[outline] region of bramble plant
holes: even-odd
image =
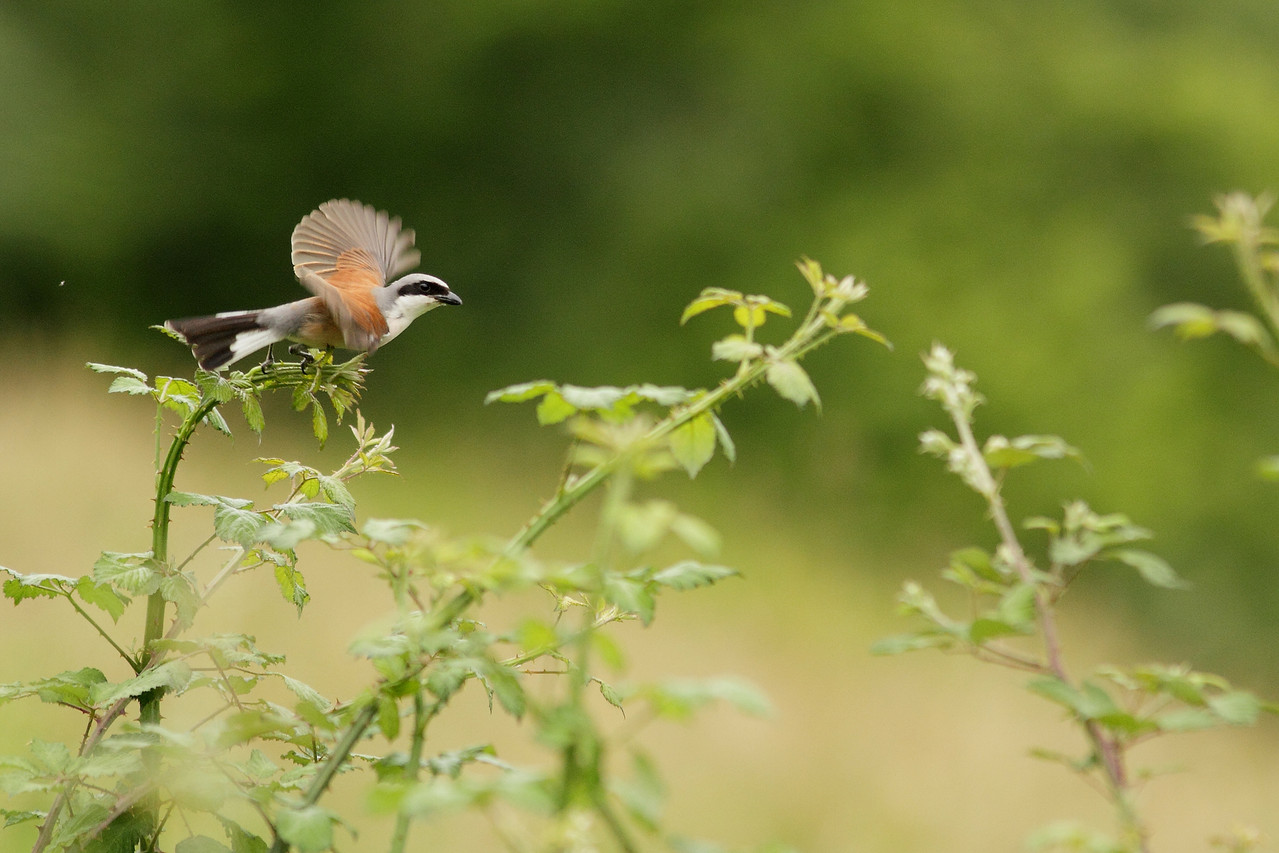
[[[340,364],[322,356],[307,372],[292,364],[225,374],[198,372],[195,382],[98,364],[90,368],[114,376],[109,391],[149,397],[157,404],[155,509],[150,550],[140,553],[105,552],[83,578],[5,570],[4,595],[16,604],[59,598],[90,624],[133,675],[114,683],[95,665],[0,687],[0,703],[33,697],[83,715],[86,733],[79,743],[32,741],[27,755],[0,756],[0,788],[32,805],[3,811],[10,834],[36,829],[35,851],[324,851],[344,822],[325,800],[336,774],[366,767],[369,804],[395,820],[389,850],[404,851],[411,827],[460,808],[510,814],[493,828],[511,850],[637,850],[656,841],[682,851],[720,849],[672,834],[661,825],[662,783],[654,764],[630,738],[620,743],[597,720],[611,705],[638,720],[684,718],[713,701],[761,714],[768,704],[752,687],[734,678],[630,684],[620,678],[624,654],[606,628],[624,620],[652,621],[660,593],[703,587],[736,574],[713,560],[720,541],[714,529],[668,502],[641,497],[640,485],[676,468],[693,477],[719,450],[731,460],[736,450],[718,412],[724,403],[762,381],[801,407],[820,400],[800,361],[816,347],[848,332],[885,342],[848,308],[867,295],[861,282],[831,277],[808,259],[798,265],[813,290],[813,303],[787,340],[775,346],[756,340],[769,315],[790,317],[789,308],[766,297],[708,288],[686,309],[681,322],[713,308],[730,307],[739,331],[714,344],[713,357],[737,364],[735,372],[710,391],[652,386],[585,388],[542,381],[490,393],[488,402],[536,400],[540,424],[566,424],[573,439],[568,472],[555,495],[506,542],[450,539],[421,520],[358,519],[351,482],[368,474],[394,473],[393,429],[379,435],[354,409],[367,375],[362,356]],[[369,681],[354,699],[338,704],[286,672],[284,655],[260,649],[248,634],[192,635],[193,620],[228,582],[252,570],[272,571],[284,600],[302,615],[309,598],[297,548],[310,539],[325,542],[372,568],[395,606],[393,622],[360,632],[350,652],[369,662]],[[175,488],[182,454],[202,425],[230,434],[220,407],[237,404],[254,433],[264,429],[261,396],[286,391],[298,411],[309,409],[316,439],[329,437],[325,398],[339,422],[354,410],[355,451],[332,473],[283,459],[262,459],[266,484],[285,491],[267,508],[243,498],[189,493]],[[465,689],[484,691],[491,707],[532,722],[533,738],[551,753],[545,767],[514,767],[489,744],[435,744],[429,724]],[[601,486],[606,491],[593,539],[571,563],[543,559],[530,549],[543,532]],[[547,607],[499,631],[478,620],[485,597],[539,587],[548,593]],[[170,555],[170,522],[174,508],[212,509],[212,533],[191,554]],[[107,625],[133,616],[144,599],[142,643],[131,649]],[[184,701],[215,709],[192,726],[174,727],[169,706]],[[674,539],[691,555],[673,564],[656,563],[657,546]],[[557,677],[558,689],[525,690],[531,672]],[[618,777],[613,752],[631,751],[631,776]],[[287,706],[269,698],[272,684],[282,684],[293,698]],[[163,445],[168,413],[180,419],[167,451]],[[370,756],[360,745],[379,736],[383,752]],[[507,831],[508,820],[519,820],[526,831]]]
[[[1154,738],[1175,733],[1254,724],[1263,712],[1276,713],[1279,708],[1231,685],[1224,678],[1180,665],[1153,664],[1125,669],[1104,664],[1082,679],[1068,671],[1056,613],[1064,595],[1084,570],[1106,561],[1127,565],[1153,586],[1174,590],[1186,585],[1162,558],[1132,545],[1152,536],[1119,513],[1099,514],[1079,500],[1065,504],[1061,519],[1036,517],[1023,520],[1020,534],[1004,501],[1002,486],[1008,470],[1045,459],[1078,458],[1078,452],[1057,436],[1029,435],[1010,439],[996,434],[980,442],[974,431],[974,412],[985,401],[974,388],[975,375],[956,365],[952,352],[938,343],[923,358],[928,375],[921,392],[942,405],[955,431],[928,430],[920,436],[921,451],[937,457],[984,501],[997,536],[994,549],[970,547],[953,552],[941,577],[964,590],[972,604],[965,616],[952,616],[918,582],[906,582],[899,598],[901,612],[924,622],[919,631],[880,640],[873,649],[882,655],[935,647],[965,652],[979,660],[1032,674],[1026,689],[1064,708],[1087,746],[1081,756],[1037,750],[1035,756],[1064,764],[1094,785],[1110,802],[1116,817],[1117,833],[1096,832],[1067,820],[1039,829],[1028,839],[1032,849],[1113,853],[1148,853],[1150,832],[1134,801],[1138,786],[1155,773],[1131,766],[1131,749]],[[1242,278],[1265,320],[1239,311],[1218,311],[1185,302],[1160,308],[1151,318],[1154,326],[1173,326],[1181,338],[1196,338],[1224,331],[1279,367],[1274,340],[1279,332],[1279,234],[1261,224],[1271,201],[1234,194],[1218,200],[1219,218],[1199,217],[1195,224],[1207,241],[1233,244]],[[1234,851],[1253,850],[1260,840],[1257,832],[1245,827],[1212,840],[1215,846]],[[1261,462],[1262,473],[1279,479],[1279,456]],[[1022,539],[1033,536],[1043,544],[1034,554]]]

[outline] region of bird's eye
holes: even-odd
[[[423,283],[423,290],[426,295],[435,297],[450,293],[449,287],[440,282],[430,281]]]

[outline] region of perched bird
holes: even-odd
[[[420,254],[414,247],[414,231],[402,228],[401,220],[353,200],[330,200],[302,219],[292,234],[292,261],[296,277],[313,296],[271,308],[221,313],[209,316],[170,320],[163,324],[190,345],[201,368],[215,371],[267,346],[267,365],[271,362],[270,346],[287,339],[310,348],[338,347],[371,353],[401,333],[415,318],[439,305],[461,305],[462,301],[441,278],[415,272],[387,281],[419,264]],[[304,366],[311,359],[302,351]]]

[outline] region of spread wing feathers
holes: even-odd
[[[403,228],[400,220],[359,202],[343,199],[326,202],[303,219],[292,234],[292,259],[298,280],[310,291],[321,298],[341,329],[347,348],[372,351],[389,328],[376,302],[375,291],[390,279],[418,264],[421,255],[414,248],[414,231]]]

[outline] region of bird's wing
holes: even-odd
[[[302,219],[292,234],[292,262],[299,281],[311,292],[322,299],[341,330],[347,347],[358,350],[372,350],[389,328],[376,300],[376,289],[385,285],[388,280],[417,265],[421,255],[414,248],[414,231],[403,228],[399,219],[355,201],[343,199],[326,202]]]

